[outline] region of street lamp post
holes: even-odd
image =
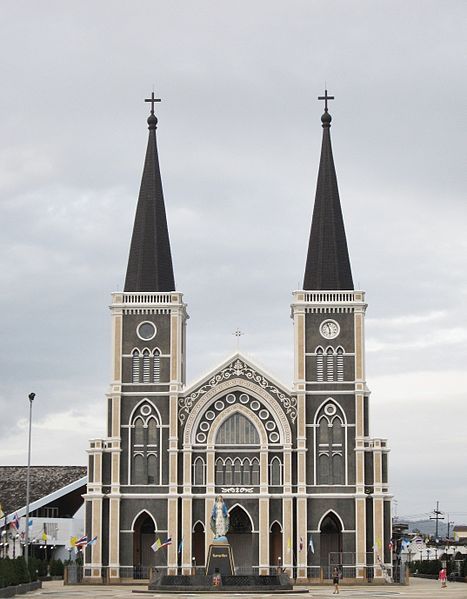
[[[26,548],[25,559],[26,563],[28,563],[28,552],[29,530],[29,512],[30,490],[30,472],[31,450],[31,441],[32,419],[32,409],[33,401],[35,397],[35,393],[30,393],[28,397],[30,405],[29,418],[28,452],[27,478],[26,489],[26,516],[25,539],[25,550]]]

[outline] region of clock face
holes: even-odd
[[[326,320],[321,323],[320,328],[320,333],[324,338],[328,339],[332,339],[338,336],[340,331],[340,327],[339,327],[338,323],[332,320]]]
[[[156,333],[156,328],[154,324],[150,322],[146,321],[139,324],[137,329],[137,333],[140,338],[145,341],[150,340],[155,337]]]

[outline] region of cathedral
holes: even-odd
[[[239,352],[227,358],[204,378],[188,384],[185,379],[187,306],[182,293],[176,289],[156,141],[157,121],[152,94],[148,141],[123,291],[111,294],[112,378],[107,396],[107,437],[90,441],[88,452],[88,483],[85,498],[85,526],[88,539],[98,537],[85,551],[84,578],[89,582],[101,582],[104,570],[109,583],[147,576],[150,566],[172,574],[193,572],[193,568],[203,568],[213,536],[209,523],[215,498],[222,495],[229,514],[229,539],[237,573],[266,573],[281,567],[298,581],[326,579],[335,565],[347,580],[379,579],[390,572],[392,561],[391,524],[391,497],[388,486],[388,445],[385,439],[369,437],[370,394],[365,377],[365,292],[354,288],[330,138],[331,118],[326,91],[322,128],[322,145],[303,285],[303,289],[292,292],[291,315],[294,332],[294,375],[292,387],[284,386]],[[155,552],[150,547],[158,539],[172,543]]]

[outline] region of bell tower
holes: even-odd
[[[381,564],[391,564],[389,545],[391,533],[390,499],[387,476],[387,440],[369,438],[369,395],[365,375],[364,320],[366,308],[365,293],[354,288],[330,138],[331,115],[328,110],[328,101],[334,98],[324,91],[325,110],[321,118],[323,130],[321,153],[303,288],[293,293],[292,316],[294,322],[295,356],[294,383],[298,404],[297,457],[297,538],[311,538],[315,552],[301,553],[301,572],[346,563],[355,566],[357,577],[364,577],[365,566],[376,564],[375,576],[382,576]]]
[[[150,100],[151,110],[148,120],[149,135],[129,254],[124,291],[112,293],[111,315],[112,321],[112,380],[107,398],[107,438],[91,440],[89,449],[88,490],[86,497],[86,532],[89,538],[97,536],[97,542],[85,550],[85,577],[89,580],[100,576],[100,566],[108,566],[108,577],[115,582],[126,578],[124,566],[139,566],[143,569],[153,564],[153,555],[148,544],[155,530],[163,537],[168,531],[177,538],[178,467],[177,456],[178,439],[177,410],[178,398],[185,380],[185,331],[187,315],[182,293],[176,291],[158,155],[156,135],[157,119],[154,113],[154,104],[159,101],[152,93]],[[160,552],[169,567],[177,564],[176,543],[165,552]]]

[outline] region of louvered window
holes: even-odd
[[[326,351],[326,355],[327,363],[326,365],[327,369],[327,381],[333,381],[334,379],[334,352],[332,348],[330,348]]]
[[[344,381],[344,358],[343,353],[344,353],[343,349],[339,347],[337,350],[337,359],[336,357],[337,365],[337,381],[341,382]]]
[[[140,381],[140,355],[139,351],[135,349],[132,354],[132,382],[135,383],[139,383]]]
[[[324,358],[323,353],[323,349],[321,348],[317,348],[316,353],[316,371],[317,369],[316,375],[316,379],[319,383],[323,381]]]
[[[159,384],[160,380],[160,351],[156,349],[155,351],[154,349],[153,365],[154,371],[153,373],[154,377],[154,382]]]
[[[150,355],[148,350],[144,350],[143,355],[143,382],[145,383],[149,383],[150,381]]]

